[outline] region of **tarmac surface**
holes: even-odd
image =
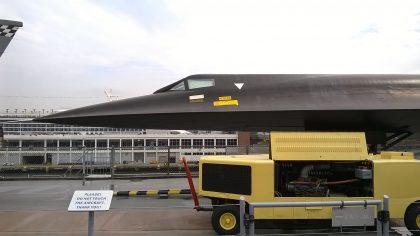
[[[0,182],[0,236],[31,235],[45,235],[72,236],[87,235],[88,212],[68,212],[67,208],[75,190],[107,190],[113,185],[115,191],[161,189],[177,188],[184,189],[189,187],[186,178],[174,178],[169,179],[120,180],[102,180],[88,181],[83,187],[81,181],[73,180],[14,181],[6,181]],[[151,235],[155,236],[162,235],[216,235],[212,229],[210,221],[211,212],[196,212],[193,208],[193,203],[190,196],[172,196],[167,199],[154,196],[146,197],[113,197],[110,212],[95,212],[95,235],[99,236],[106,235]],[[324,230],[310,231],[298,231],[294,232],[277,230],[267,230],[261,229],[256,231],[260,235],[293,235],[297,233],[301,235],[340,235],[343,234]],[[343,235],[376,235],[376,233],[363,233],[355,231],[349,231]],[[200,199],[201,205],[208,205],[211,203],[206,199]]]

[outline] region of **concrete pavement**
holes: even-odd
[[[61,180],[51,181],[8,181],[0,182],[0,236],[32,235],[51,236],[49,235],[70,236],[87,235],[87,226],[88,212],[67,212],[68,205],[75,190],[91,190],[108,189],[112,183],[116,190],[136,190],[182,188],[189,188],[186,179],[156,179],[129,181],[131,180],[111,180],[89,181],[83,187],[80,181]],[[109,212],[95,212],[95,236],[120,235],[125,236],[138,235],[149,235],[153,236],[168,235],[216,235],[211,227],[211,212],[196,212],[193,208],[193,203],[190,197],[183,197],[179,196],[166,199],[160,199],[156,197],[114,197]],[[258,235],[275,235],[281,234],[291,235],[289,231],[273,230],[257,230]],[[325,231],[318,232],[304,231],[304,235],[318,235],[322,234],[333,235],[341,235]],[[360,233],[350,232],[349,235],[375,235],[375,233]],[[211,204],[207,199],[200,199],[201,203],[205,205]]]

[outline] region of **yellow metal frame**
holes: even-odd
[[[202,188],[202,167],[203,163],[207,163],[231,165],[246,165],[251,167],[251,195],[244,196],[247,202],[292,202],[346,200],[375,199],[382,199],[385,194],[390,197],[390,213],[392,218],[403,218],[407,207],[414,202],[420,200],[420,188],[416,187],[420,178],[420,160],[415,160],[412,153],[402,152],[384,152],[377,155],[373,155],[359,149],[353,149],[352,156],[347,152],[338,152],[330,151],[338,149],[330,149],[324,152],[320,159],[319,152],[305,152],[307,156],[300,152],[288,153],[292,156],[288,159],[285,154],[279,152],[275,145],[279,145],[277,141],[273,141],[272,148],[273,160],[267,155],[225,156],[212,156],[202,157],[200,161],[199,186],[199,195],[203,197],[239,200],[241,195],[220,192],[204,191]],[[328,160],[362,160],[371,161],[373,168],[373,179],[374,197],[275,197],[274,190],[274,164],[276,160],[317,160],[323,161]],[[255,209],[255,219],[330,219],[332,215],[332,207],[309,207],[301,208],[259,208]],[[350,133],[349,137],[355,139],[363,140],[363,143],[352,142],[351,146],[356,146],[367,149],[363,133]],[[341,139],[348,133],[334,133],[328,137],[338,137]],[[289,134],[299,136],[300,132],[286,132]],[[316,137],[324,138],[329,136],[322,133]],[[329,147],[324,143],[320,142],[325,147]],[[325,139],[331,142],[332,139]],[[296,138],[291,140],[300,140]]]

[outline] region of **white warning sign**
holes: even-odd
[[[113,191],[109,190],[93,190],[91,191],[75,191],[71,201],[68,208],[68,211],[105,211],[109,210],[111,202],[113,195]]]

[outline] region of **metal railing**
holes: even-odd
[[[246,204],[244,196],[240,198],[240,235],[243,236],[247,235],[246,229],[246,225],[249,225],[248,235],[253,236],[255,235],[255,231],[254,212],[255,208],[263,208],[286,207],[338,207],[342,208],[350,206],[376,206],[377,214],[376,224],[377,226],[377,236],[389,236],[389,197],[386,195],[384,195],[383,200],[369,200],[347,201],[330,201],[308,202],[259,202],[249,203],[249,214],[246,214]]]
[[[44,177],[65,178],[83,178],[89,175],[109,175],[112,177],[127,177],[139,175],[180,175],[185,174],[181,159],[185,157],[192,171],[196,173],[198,170],[198,162],[202,156],[213,155],[234,155],[257,154],[268,154],[268,146],[187,146],[141,146],[98,148],[80,147],[5,147],[0,148],[0,178],[40,178]]]

